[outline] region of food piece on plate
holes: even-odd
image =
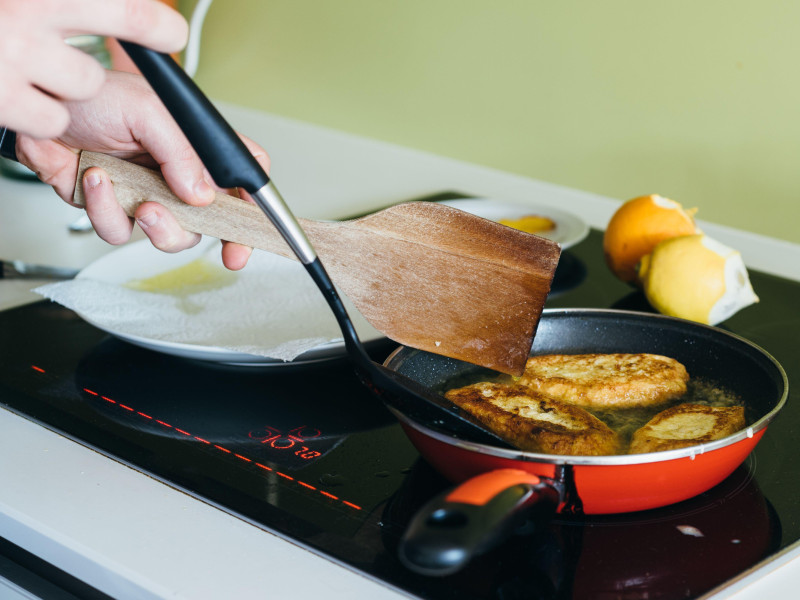
[[[481,382],[446,392],[445,396],[452,402],[473,415],[498,435],[522,450],[544,453],[566,455],[595,455],[616,454],[619,445],[617,435],[604,423],[586,411],[540,394],[523,386],[486,382]]]
[[[513,219],[499,219],[498,223],[520,230],[524,232],[534,234],[546,231],[550,231],[554,229],[556,225],[554,221],[548,217],[537,215],[527,215]]]
[[[584,354],[580,355],[543,355],[531,357],[527,362],[524,374],[518,379],[518,383],[547,395],[578,406],[602,409],[653,406],[678,398],[686,392],[686,386],[689,376],[684,366],[672,358],[651,354]]]
[[[745,424],[744,408],[740,406],[728,407],[717,407],[695,404],[681,404],[660,412],[645,425],[634,433],[628,452],[634,454],[670,450],[705,443],[728,436],[744,428]]]

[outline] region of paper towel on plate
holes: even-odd
[[[235,273],[225,269],[219,257],[219,243],[205,241],[197,248],[174,255],[162,254],[144,240],[113,252],[83,270],[76,279],[41,286],[34,291],[74,311],[93,325],[120,337],[147,340],[149,347],[180,355],[180,347],[222,349],[226,351],[264,357],[278,361],[291,361],[306,352],[325,344],[341,342],[341,333],[331,312],[318,289],[300,263],[256,250],[244,269]],[[353,308],[348,307],[359,333],[366,332],[367,337],[379,336]]]

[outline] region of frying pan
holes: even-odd
[[[399,547],[400,558],[408,568],[426,575],[445,575],[461,569],[471,558],[498,543],[521,519],[533,514],[605,514],[638,511],[669,505],[695,496],[717,485],[733,472],[751,452],[787,399],[789,382],[781,365],[761,348],[736,335],[717,328],[670,317],[629,311],[582,309],[548,309],[543,312],[531,354],[652,353],[669,356],[683,363],[693,378],[719,383],[739,396],[745,404],[747,427],[731,436],[702,445],[648,454],[600,456],[563,456],[529,452],[461,439],[392,408],[409,438],[424,458],[447,478],[460,486],[433,499],[412,521]],[[495,375],[472,365],[402,346],[386,359],[385,366],[434,390],[442,391],[450,380],[468,381]]]

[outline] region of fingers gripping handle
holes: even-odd
[[[194,82],[169,55],[156,52],[133,43],[120,41],[121,45],[148,81],[188,139],[218,186],[229,188],[242,188],[252,195],[256,202],[276,227],[303,264],[310,264],[316,258],[316,254],[302,229],[264,170],[236,133]]]
[[[254,193],[269,182],[269,177],[238,136],[200,89],[174,60],[167,54],[159,53],[131,42],[119,41],[121,45],[148,81],[184,133],[217,184],[225,188],[243,188],[249,193]]]

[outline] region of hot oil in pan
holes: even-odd
[[[691,377],[687,383],[687,390],[683,395],[673,400],[653,406],[626,408],[617,408],[604,410],[582,407],[608,425],[620,438],[620,448],[627,448],[635,431],[639,429],[659,413],[673,406],[684,404],[694,404],[715,407],[725,407],[744,406],[747,414],[748,408],[740,396],[718,382],[702,378]],[[436,389],[442,394],[448,390],[482,382],[491,382],[503,384],[512,384],[516,382],[513,377],[505,374],[499,375],[491,371],[482,369],[455,376]],[[748,424],[753,421],[748,418]]]
[[[643,426],[657,414],[673,406],[684,404],[695,404],[716,407],[726,407],[743,406],[744,402],[738,395],[716,382],[697,378],[691,378],[687,383],[687,390],[685,394],[672,401],[654,406],[606,410],[586,409],[603,421],[620,436],[623,448],[628,445],[634,432]]]

